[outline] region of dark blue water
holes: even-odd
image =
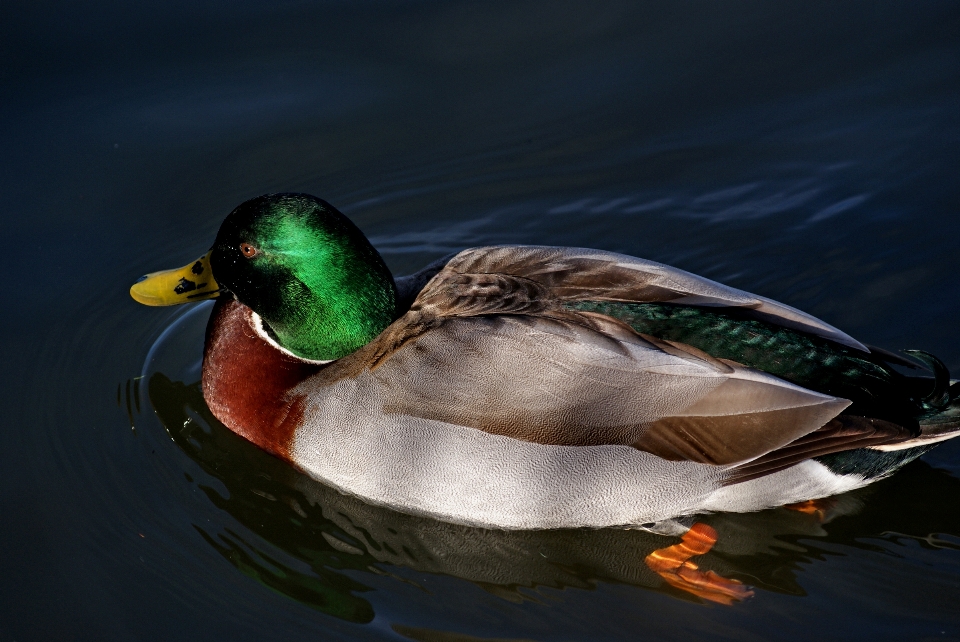
[[[130,281],[145,272],[183,264],[207,249],[223,216],[242,200],[269,191],[307,191],[333,202],[361,225],[398,274],[467,245],[516,242],[598,247],[661,261],[806,309],[871,345],[931,350],[960,375],[960,281],[960,7],[956,3],[564,2],[166,2],[124,3],[10,2],[0,5],[0,185],[3,201],[2,425],[0,438],[0,640],[204,639],[583,640],[608,639],[960,639],[960,443],[946,443],[888,480],[839,498],[826,524],[789,510],[706,517],[721,539],[700,565],[755,586],[754,599],[732,607],[707,605],[664,586],[641,561],[649,551],[673,540],[627,530],[509,533],[455,527],[371,507],[308,480],[226,431],[209,416],[196,387],[204,310],[160,310],[138,307],[125,294]]]

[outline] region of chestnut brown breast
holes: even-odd
[[[231,297],[223,297],[217,301],[207,327],[202,376],[202,386],[205,399],[213,414],[230,429],[272,454],[291,462],[289,448],[294,432],[301,422],[305,399],[290,393],[295,386],[320,369],[321,365],[301,362],[281,352],[258,335],[252,325],[252,311]]]

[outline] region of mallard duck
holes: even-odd
[[[911,353],[934,374],[920,373],[916,362],[863,344],[827,323],[786,305],[655,262],[599,250],[532,246],[473,247],[428,265],[415,275],[394,279],[378,252],[351,221],[323,200],[303,194],[271,194],[246,201],[226,217],[208,254],[181,269],[147,275],[130,288],[133,299],[152,306],[218,297],[208,324],[202,375],[203,394],[213,414],[230,429],[320,481],[376,504],[461,524],[512,529],[649,525],[708,511],[752,511],[834,495],[884,477],[937,443],[960,434],[960,405],[944,364],[924,352]]]

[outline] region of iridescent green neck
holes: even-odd
[[[317,360],[337,359],[353,352],[374,339],[394,320],[396,301],[394,281],[382,258],[353,223],[324,201],[304,195],[284,194],[261,197],[243,204],[225,220],[216,241],[211,259],[216,280],[234,292],[240,301],[257,312],[280,345],[301,357]],[[240,250],[247,243],[255,248],[250,258]]]

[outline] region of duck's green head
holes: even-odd
[[[301,357],[318,360],[337,359],[358,349],[380,334],[394,319],[396,304],[395,283],[381,256],[353,223],[325,201],[304,194],[269,194],[245,202],[227,216],[208,255],[182,269],[149,275],[130,288],[133,298],[149,305],[167,305],[216,296],[219,291],[228,290],[263,319],[264,325],[280,345]]]

